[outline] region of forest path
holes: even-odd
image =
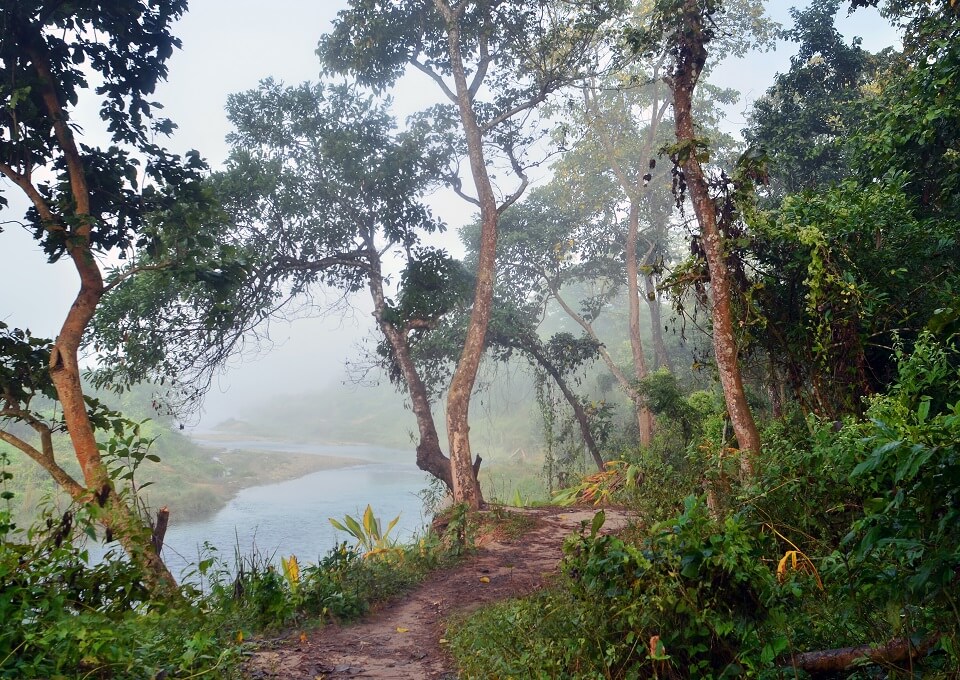
[[[369,678],[396,680],[418,679],[445,680],[458,677],[453,662],[441,643],[449,619],[494,602],[527,594],[536,590],[557,572],[565,537],[579,529],[581,522],[591,523],[597,508],[540,508],[519,510],[510,508],[515,512],[523,512],[536,518],[535,527],[517,539],[488,541],[456,568],[435,572],[410,593],[377,609],[361,622],[345,626],[329,625],[300,638],[287,641],[277,649],[257,652],[247,666],[249,677],[254,679],[337,680],[344,678]],[[628,524],[630,517],[622,511],[605,507],[604,532],[616,532]]]

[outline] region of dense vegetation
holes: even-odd
[[[0,324],[0,677],[190,677],[237,674],[245,643],[257,632],[353,618],[463,553],[485,490],[469,434],[484,364],[531,388],[542,423],[541,474],[556,503],[619,503],[636,511],[638,523],[620,537],[602,533],[603,512],[566,543],[562,574],[550,589],[451,622],[450,643],[465,676],[499,678],[956,677],[960,670],[960,9],[954,0],[817,0],[793,13],[793,27],[778,33],[753,0],[562,2],[349,1],[317,48],[325,80],[290,87],[269,79],[228,101],[231,154],[225,169],[209,172],[195,152],[180,159],[155,143],[175,128],[149,99],[177,42],[172,31],[185,1],[0,3],[0,173],[31,201],[25,221],[51,260],[72,261],[82,285],[55,341]],[[340,545],[314,565],[211,553],[178,585],[161,559],[163,524],[142,502],[142,465],[158,456],[188,475],[174,436],[152,449],[153,427],[107,406],[89,386],[123,394],[146,382],[165,411],[195,408],[215,372],[245,344],[262,338],[272,317],[308,310],[319,287],[370,297],[378,338],[367,362],[398,386],[409,404],[416,461],[456,503],[446,532],[399,548],[371,514],[341,521],[358,545]],[[797,54],[755,106],[742,144],[718,129],[719,108],[736,97],[708,81],[720,57],[768,46],[775,35],[797,43]],[[902,30],[903,44],[872,55],[833,28],[837,12],[876,4]],[[464,261],[435,245],[446,226],[423,202],[436,187],[447,187],[478,212],[463,230]],[[72,503],[19,527],[18,483],[31,460]],[[407,72],[422,73],[441,99],[398,127],[382,94]],[[97,148],[70,119],[82,96],[98,100],[110,144]],[[118,539],[123,550],[89,566],[80,537]],[[549,179],[527,192],[535,169],[549,165]],[[496,495],[523,502],[516,483]],[[531,444],[499,441],[505,453]],[[103,252],[121,264],[105,271]],[[82,352],[92,361],[81,381]]]

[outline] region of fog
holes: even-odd
[[[180,126],[166,147],[179,154],[196,147],[214,168],[221,166],[228,152],[224,138],[230,129],[223,110],[228,94],[256,87],[259,80],[270,76],[290,84],[319,78],[319,66],[314,51],[318,37],[327,30],[334,15],[347,3],[336,0],[308,3],[297,0],[278,0],[268,3],[240,0],[231,3],[227,13],[223,2],[192,1],[190,10],[174,30],[184,47],[171,58],[168,82],[157,91],[155,99],[164,105],[164,114]],[[346,380],[344,362],[359,355],[358,344],[373,329],[368,304],[358,295],[352,310],[324,318],[304,318],[291,323],[276,321],[270,328],[271,345],[236,356],[214,382],[201,414],[190,422],[207,428],[230,416],[240,414],[278,396],[314,390]],[[30,328],[36,335],[53,337],[78,287],[76,273],[67,261],[50,266],[30,235],[18,225],[26,203],[14,186],[4,181],[3,192],[11,204],[0,213],[4,231],[0,236],[0,319],[13,327]],[[777,52],[759,59],[754,55],[722,64],[711,80],[742,91],[742,99],[727,110],[727,130],[736,134],[745,124],[750,104],[770,85],[776,72],[787,68],[794,45],[781,45]],[[862,35],[864,48],[874,51],[895,40],[889,27],[874,10],[862,10],[838,22],[846,35]],[[440,244],[456,255],[461,253],[455,229],[472,217],[472,209],[454,196],[436,195],[429,202],[451,227]],[[432,102],[433,85],[423,76],[412,75],[402,81],[395,95],[395,109],[398,120]],[[770,2],[769,11],[776,20],[789,24],[788,2]],[[317,291],[317,301],[322,307],[324,292]],[[85,134],[92,134],[97,125],[90,124]]]

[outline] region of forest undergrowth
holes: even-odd
[[[454,625],[449,638],[465,677],[596,678],[792,678],[812,675],[853,678],[956,678],[960,672],[960,614],[957,597],[960,564],[960,356],[955,345],[942,345],[927,336],[909,356],[900,355],[899,379],[887,393],[869,399],[864,416],[831,421],[795,416],[766,425],[762,471],[753,484],[741,485],[737,479],[737,452],[717,447],[722,421],[712,416],[697,423],[698,436],[688,449],[666,452],[655,464],[632,453],[572,491],[574,498],[607,500],[639,509],[649,523],[623,536],[600,535],[595,527],[567,540],[562,578],[554,588],[526,598],[494,605]],[[876,647],[842,654],[840,648]]]

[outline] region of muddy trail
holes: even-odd
[[[517,539],[507,540],[492,539],[482,543],[478,551],[455,568],[436,572],[410,593],[377,609],[360,622],[344,626],[330,625],[302,636],[276,641],[270,649],[256,652],[247,666],[248,677],[255,680],[281,678],[287,680],[337,680],[345,678],[408,679],[455,679],[457,675],[454,664],[441,642],[449,620],[487,604],[531,593],[544,585],[557,571],[565,538],[594,517],[595,509],[542,508],[521,510],[537,519],[534,528]],[[607,508],[603,532],[614,532],[626,526],[629,520],[627,513]]]

